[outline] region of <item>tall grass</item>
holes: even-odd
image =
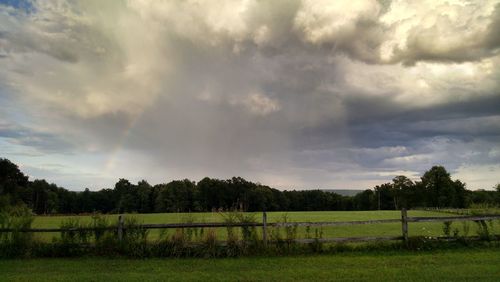
[[[257,223],[256,216],[255,214],[251,214],[237,211],[223,213],[222,215],[223,221],[229,225],[234,224],[248,224],[238,228],[231,226],[226,226],[227,236],[226,244],[227,246],[227,252],[228,256],[246,255],[258,252],[263,247],[263,243],[259,236],[259,233],[256,226],[251,225]]]
[[[15,231],[9,232],[0,232],[0,257],[27,256],[33,243],[33,234],[28,232],[22,232],[19,230],[32,228],[31,227],[34,217],[30,209],[24,205],[22,206],[16,206],[7,208],[0,212],[0,228],[12,229]]]

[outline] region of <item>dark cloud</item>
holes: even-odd
[[[204,176],[227,177],[238,175],[284,188],[333,187],[365,188],[400,173],[416,175],[437,162],[457,171],[467,165],[486,165],[498,163],[500,93],[498,79],[498,6],[470,4],[463,7],[437,2],[428,7],[415,3],[380,1],[353,2],[319,1],[222,2],[216,7],[205,1],[192,6],[190,2],[75,2],[56,5],[35,2],[36,13],[0,12],[0,54],[5,54],[0,71],[0,94],[6,121],[0,129],[0,137],[13,144],[35,148],[51,158],[55,152],[77,155],[89,170],[97,167],[102,171],[88,174],[82,182],[95,177],[99,182],[124,176],[164,181],[166,177],[198,179]],[[50,173],[40,170],[32,171],[68,181],[75,173],[52,169]],[[30,119],[18,116],[24,112]]]
[[[70,152],[74,147],[71,143],[65,140],[60,136],[52,132],[44,132],[13,124],[4,123],[0,123],[0,138],[6,139],[15,144],[33,148],[42,153],[59,153]]]

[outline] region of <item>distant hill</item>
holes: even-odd
[[[320,189],[325,192],[330,192],[342,195],[343,196],[352,196],[356,195],[356,194],[364,191],[365,190],[353,189]]]

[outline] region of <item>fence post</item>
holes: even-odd
[[[263,212],[263,234],[262,232],[263,239],[263,243],[266,248],[267,246],[267,215],[265,209]]]
[[[123,226],[124,224],[123,215],[120,214],[118,218],[118,237],[119,241],[122,241],[123,237]]]
[[[407,245],[408,242],[408,225],[407,216],[407,212],[406,208],[402,208],[401,211],[402,230],[402,234],[403,240]]]

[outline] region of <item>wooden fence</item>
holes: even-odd
[[[267,222],[267,214],[263,211],[262,223],[258,222],[240,223],[226,223],[222,222],[208,223],[179,223],[157,224],[141,224],[130,227],[125,226],[123,216],[119,214],[118,224],[114,226],[100,227],[76,228],[48,228],[18,229],[0,228],[0,232],[60,232],[83,231],[116,230],[120,241],[123,237],[124,231],[128,228],[155,229],[201,228],[216,228],[239,227],[262,227],[262,239],[265,246],[268,242],[268,229],[271,227],[309,227],[332,226],[344,226],[391,223],[402,223],[401,236],[383,236],[377,237],[373,236],[359,237],[316,238],[314,239],[294,239],[295,242],[301,243],[324,242],[361,242],[376,241],[399,240],[408,241],[409,235],[408,223],[413,222],[441,222],[464,221],[470,221],[483,222],[489,220],[500,220],[500,215],[463,216],[429,217],[408,217],[406,209],[401,209],[401,219],[364,220],[364,221],[304,222],[299,222],[271,223]]]

